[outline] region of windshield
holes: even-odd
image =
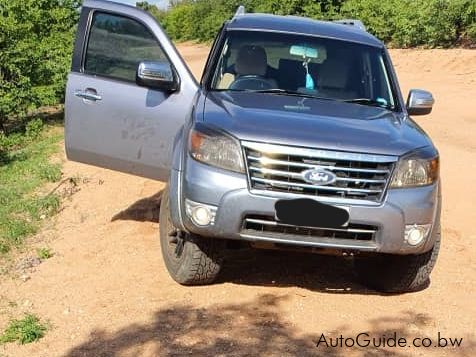
[[[227,35],[213,79],[211,89],[216,90],[265,92],[287,95],[298,95],[353,102],[358,104],[383,106],[390,109],[396,107],[384,61],[382,49],[345,41],[300,35],[247,31],[229,31]]]

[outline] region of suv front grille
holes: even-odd
[[[298,236],[314,238],[335,239],[362,241],[373,241],[378,228],[375,226],[350,223],[347,227],[335,229],[331,228],[322,228],[295,226],[278,222],[271,217],[252,215],[245,218],[243,225],[243,233],[259,236],[263,235],[269,235],[279,239],[280,236]]]
[[[247,164],[249,182],[251,190],[284,192],[296,194],[371,201],[381,201],[383,197],[397,157],[393,156],[365,154],[312,149],[250,142],[243,142]],[[308,182],[304,178],[303,172],[311,169],[324,169],[333,173],[336,177],[336,181],[327,185],[320,185]]]

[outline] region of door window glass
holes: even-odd
[[[158,42],[152,33],[141,23],[133,19],[121,16],[103,13],[96,13],[93,18],[89,38],[84,67],[86,73],[105,76],[128,81],[135,81],[137,67],[141,61],[168,61]]]

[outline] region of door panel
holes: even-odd
[[[82,162],[155,179],[166,180],[170,169],[174,137],[191,112],[194,98],[199,88],[191,73],[174,47],[161,28],[149,14],[133,7],[102,1],[84,1],[75,47],[72,70],[68,77],[65,108],[65,142],[67,155],[70,160]],[[170,61],[180,81],[180,88],[177,92],[169,93],[138,86],[135,82],[135,71],[140,61]]]

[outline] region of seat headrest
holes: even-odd
[[[235,66],[235,71],[237,75],[254,75],[265,76],[267,69],[267,56],[265,51],[263,47],[257,46],[245,45],[240,48],[237,55]]]
[[[324,87],[338,88],[342,89],[346,87],[349,79],[350,65],[347,61],[341,58],[335,58],[329,59],[329,58],[321,65],[319,81],[319,84]]]

